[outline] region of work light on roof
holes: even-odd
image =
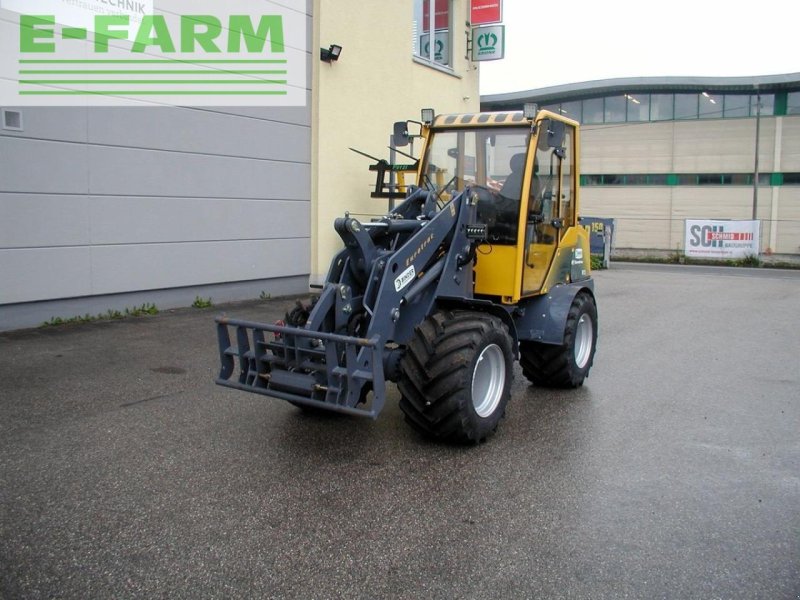
[[[536,115],[538,112],[538,107],[536,103],[525,103],[523,107],[523,116],[527,119],[531,120],[535,119]]]

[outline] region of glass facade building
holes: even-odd
[[[613,123],[658,121],[690,119],[711,119],[753,117],[757,115],[760,100],[760,116],[775,116],[800,114],[800,91],[760,94],[730,94],[701,92],[697,93],[628,93],[542,104],[541,108],[565,115],[586,125]]]
[[[704,77],[631,78],[594,81],[481,97],[482,111],[519,111],[526,102],[581,122],[581,214],[616,219],[615,245],[619,249],[654,249],[673,252],[684,243],[684,227],[686,219],[760,220],[762,252],[800,256],[800,73],[780,75],[726,78]]]
[[[525,101],[535,102],[543,109],[564,115],[581,123],[585,132],[596,126],[620,126],[652,122],[750,118],[800,115],[800,76],[793,82],[748,79],[724,80],[709,78],[705,84],[696,80],[674,78],[669,82],[659,79],[613,80],[573,85],[528,92],[529,98],[523,98],[525,93],[496,95],[482,98],[483,110],[519,109]],[[586,186],[621,186],[732,185],[753,186],[755,173],[583,173],[582,184]],[[758,185],[798,185],[800,172],[759,172]],[[685,89],[694,85],[696,90]],[[505,97],[515,96],[513,101]]]

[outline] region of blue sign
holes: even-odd
[[[613,233],[615,225],[615,219],[609,218],[601,218],[582,216],[580,218],[580,225],[584,227],[589,231],[590,237],[590,253],[603,255],[604,251],[604,234],[606,227],[610,228],[610,232],[613,240]]]

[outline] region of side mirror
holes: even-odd
[[[395,147],[404,147],[410,144],[410,136],[408,130],[408,125],[406,121],[394,122],[393,135],[393,140]]]
[[[562,148],[564,143],[566,128],[564,123],[550,119],[546,119],[539,123],[540,131],[537,146],[540,151],[545,151],[549,148]]]
[[[565,124],[559,121],[551,121],[548,122],[547,135],[547,143],[549,148],[562,148],[564,144],[565,132]]]

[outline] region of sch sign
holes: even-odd
[[[685,220],[685,253],[686,257],[735,259],[759,255],[759,241],[760,221]]]

